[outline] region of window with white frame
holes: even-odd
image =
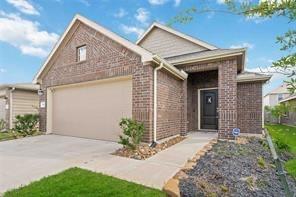
[[[278,94],[278,101],[281,101],[283,98],[283,94]]]
[[[77,48],[77,60],[78,62],[86,60],[86,45],[78,47]]]

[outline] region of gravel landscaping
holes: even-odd
[[[180,192],[182,196],[285,196],[285,192],[279,179],[276,173],[276,169],[267,143],[265,139],[253,138],[241,138],[238,143],[220,141],[213,146],[212,150],[207,153],[196,162],[198,163],[189,170],[185,170],[185,176],[180,180],[179,185]],[[288,177],[291,190],[295,192],[296,189],[294,180],[290,177]]]
[[[167,148],[176,144],[184,140],[185,138],[186,137],[178,136],[176,137],[174,137],[168,140],[158,144],[154,147],[151,147],[147,144],[141,144],[137,149],[133,150],[132,150],[128,148],[123,148],[119,149],[112,154],[114,155],[131,158],[139,160],[143,160],[148,158]]]

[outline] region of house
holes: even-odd
[[[294,94],[280,101],[280,103],[282,103],[289,106],[289,112],[287,112],[286,116],[282,117],[281,119],[281,123],[288,124],[288,125],[292,125],[296,126],[296,94]]]
[[[11,129],[14,125],[15,117],[18,115],[29,114],[34,113],[38,113],[39,97],[37,93],[38,89],[39,89],[39,85],[32,84],[26,83],[21,83],[19,84],[6,84],[0,85],[0,121],[1,119],[6,122],[7,128]]]
[[[291,95],[288,90],[287,87],[287,83],[283,83],[278,87],[265,95],[264,98],[264,106],[268,106],[272,107],[280,103],[280,101],[290,96]]]
[[[239,127],[243,133],[260,133],[262,129],[262,84],[268,80],[270,76],[253,73],[245,72],[245,59],[246,49],[221,49],[215,46],[154,22],[150,27],[135,44],[82,16],[76,15],[60,39],[35,77],[34,82],[40,84],[43,93],[40,98],[40,127],[42,131],[56,134],[106,140],[117,141],[120,130],[118,123],[122,117],[129,117],[144,123],[145,129],[143,141],[148,143],[171,136],[180,134],[184,135],[190,131],[209,131],[218,132],[220,138],[232,138],[232,129]]]

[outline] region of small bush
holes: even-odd
[[[30,135],[34,134],[37,130],[36,125],[37,127],[39,117],[38,116],[37,114],[26,114],[24,115],[17,115],[16,118],[14,130],[21,134],[27,136],[25,135]]]
[[[290,146],[288,144],[284,143],[283,142],[279,140],[275,140],[275,143],[278,149],[282,150],[286,150],[286,151],[290,150]]]
[[[122,130],[124,135],[119,135],[120,139],[118,143],[123,145],[125,147],[132,149],[136,149],[139,144],[140,144],[144,131],[144,125],[141,123],[139,123],[135,120],[134,120],[127,118],[122,118],[119,124]]]
[[[257,158],[258,166],[261,168],[266,168],[266,164],[264,158],[260,156]]]
[[[4,131],[6,128],[6,124],[5,120],[1,119],[0,120],[0,131]]]

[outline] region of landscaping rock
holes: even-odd
[[[177,179],[170,179],[165,185],[163,188],[163,191],[166,192],[167,195],[171,197],[179,197],[180,195],[179,184],[179,180]]]
[[[208,152],[198,160],[198,162],[190,169],[185,171],[188,177],[185,176],[180,179],[179,187],[181,196],[285,196],[285,192],[274,167],[274,166],[271,154],[268,148],[262,145],[262,139],[251,137],[253,138],[242,139],[238,141],[240,143],[221,141],[212,146],[212,150]],[[295,183],[290,182],[292,190],[295,192]],[[202,153],[197,155],[204,155]]]
[[[186,138],[182,136],[178,136],[158,144],[154,147],[151,147],[146,144],[141,144],[137,149],[133,150],[132,150],[128,148],[122,148],[117,150],[113,153],[111,154],[116,155],[131,158],[139,160],[143,160],[148,158],[169,147],[184,140]]]

